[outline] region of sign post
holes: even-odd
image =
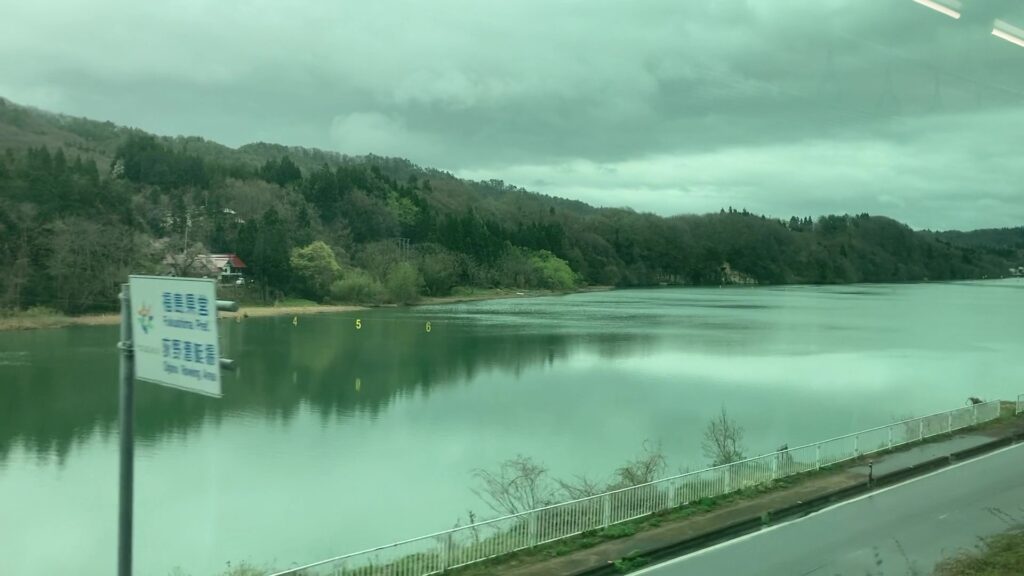
[[[122,290],[119,296],[121,307],[120,340],[118,346],[120,350],[120,401],[119,405],[120,453],[119,529],[118,538],[118,576],[130,576],[132,563],[133,489],[133,424],[134,416],[133,405],[134,401],[132,329],[132,316],[129,284],[122,284]]]
[[[216,284],[214,280],[169,277],[129,276],[129,284],[123,284],[120,296],[121,312],[120,341],[120,469],[118,559],[118,576],[132,576],[134,444],[134,378],[215,397],[221,397],[220,369],[234,367],[231,360],[220,357],[217,324],[217,310],[238,311],[236,302],[216,300]]]

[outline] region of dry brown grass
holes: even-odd
[[[347,312],[366,309],[364,307],[351,305],[315,305],[313,306],[245,306],[240,308],[237,314],[228,313],[223,316],[230,318],[240,314],[246,317],[257,317],[280,316]]]
[[[40,328],[50,328],[68,325],[69,318],[58,312],[48,308],[40,307],[34,307],[27,310],[18,311],[8,310],[0,310],[0,330],[24,330]]]
[[[934,572],[934,576],[993,576],[1024,575],[1024,530],[1020,529],[1000,535],[988,539],[976,549],[966,551],[944,560],[937,565]]]

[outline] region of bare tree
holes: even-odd
[[[660,442],[654,443],[649,440],[644,440],[640,454],[615,471],[615,481],[608,488],[616,489],[645,484],[659,479],[665,471],[666,461]]]
[[[719,415],[715,416],[708,424],[704,432],[702,446],[705,457],[711,459],[713,467],[738,461],[744,458],[742,445],[743,435],[743,430],[735,421],[730,419],[723,405]]]
[[[207,256],[207,249],[200,243],[192,243],[184,248],[182,253],[168,255],[166,262],[172,275],[179,277],[206,276],[210,276],[216,273],[212,262]]]
[[[502,462],[497,471],[478,469],[472,474],[483,483],[481,488],[473,490],[491,509],[500,514],[511,515],[550,505],[555,501],[556,490],[548,476],[546,468],[529,457],[519,455],[514,458]]]
[[[50,291],[52,302],[63,312],[81,312],[97,305],[114,301],[121,283],[133,270],[140,251],[134,234],[128,229],[119,225],[102,225],[84,218],[70,217],[56,220],[46,226],[45,246],[48,253],[43,264],[51,279]]]
[[[597,495],[609,490],[598,482],[584,476],[574,476],[571,481],[559,479],[555,480],[559,487],[562,493],[564,493],[568,500],[577,500]]]

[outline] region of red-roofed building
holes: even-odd
[[[247,267],[242,259],[235,254],[231,253],[225,254],[210,254],[209,258],[213,265],[218,271],[220,282],[230,284],[241,284],[243,281],[243,270]]]
[[[217,278],[221,284],[244,284],[243,270],[247,267],[244,261],[234,253],[226,254],[196,254],[190,259],[184,255],[170,254],[165,257],[163,263],[166,268],[164,274],[175,276],[210,278]]]

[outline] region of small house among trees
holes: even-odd
[[[234,253],[225,253],[223,254],[210,254],[209,258],[218,271],[218,278],[221,283],[226,284],[240,284],[244,282],[243,272],[246,267],[245,262]]]
[[[240,284],[244,282],[243,270],[247,267],[243,260],[235,254],[231,253],[223,254],[197,254],[193,255],[175,254],[168,254],[163,261],[164,275],[206,278],[215,278],[222,284]]]

